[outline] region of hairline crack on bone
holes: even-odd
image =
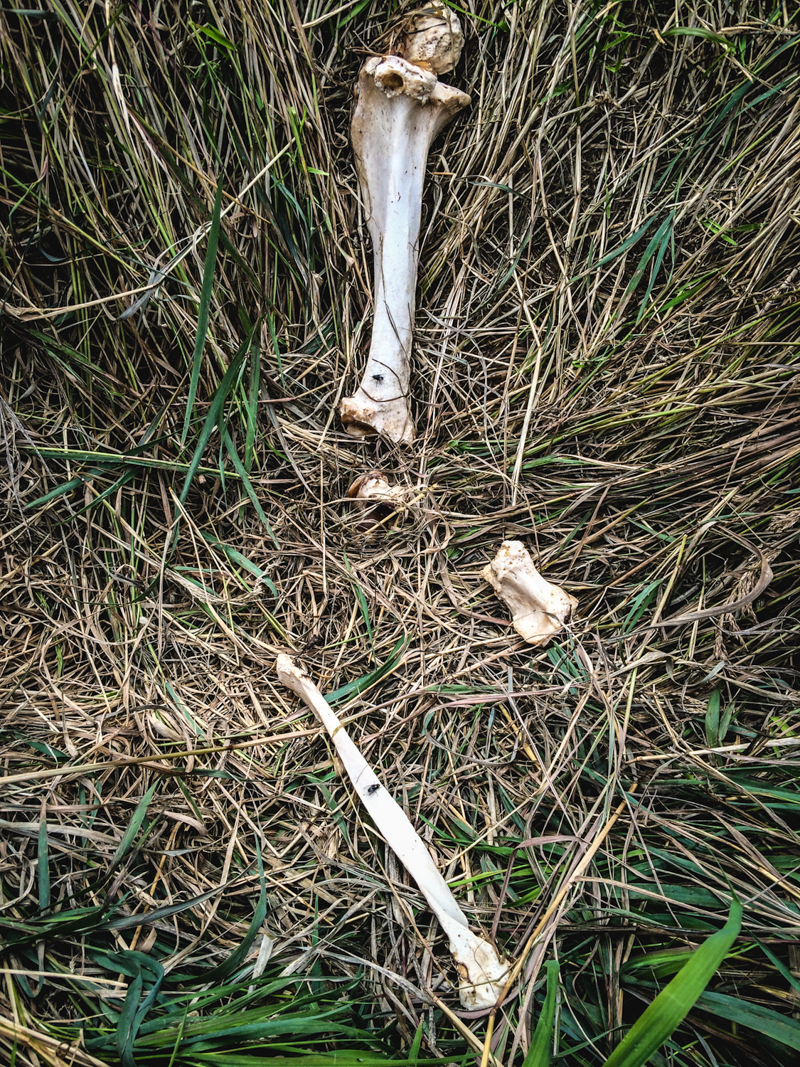
[[[374,276],[374,317],[370,349],[362,381],[354,396],[342,400],[338,412],[347,431],[356,438],[378,433],[397,443],[409,444],[414,438],[414,425],[409,403],[411,357],[423,184],[430,145],[447,123],[471,102],[468,95],[439,81],[436,74],[451,70],[460,56],[463,39],[459,19],[436,0],[410,16],[398,55],[372,56],[362,67],[356,88],[357,102],[350,128],[362,199],[373,246]]]
[[[320,691],[302,667],[298,667],[289,656],[282,654],[277,657],[276,670],[279,680],[305,702],[330,735],[340,759],[362,803],[367,809],[380,832],[419,887],[447,936],[459,976],[459,994],[462,1006],[468,1011],[485,1010],[494,1007],[504,987],[509,971],[509,963],[499,955],[493,945],[471,931],[466,918],[424,844],[403,810],[389,794],[361,753]]]

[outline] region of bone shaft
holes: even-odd
[[[375,211],[369,222],[373,248],[375,300],[373,330],[364,383],[369,391],[373,373],[383,375],[390,392],[397,386],[397,392],[405,394],[408,390],[410,374],[410,356],[415,310],[415,285],[418,267],[420,215],[424,165],[409,175],[392,174],[385,188],[388,203]],[[376,220],[375,214],[384,220],[383,231]],[[406,158],[405,166],[411,166]]]

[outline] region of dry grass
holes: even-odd
[[[414,374],[419,441],[403,451],[344,435],[334,409],[358,379],[370,333],[370,257],[348,138],[351,88],[363,56],[388,25],[384,4],[306,0],[265,3],[88,5],[49,0],[33,13],[13,1],[0,12],[2,433],[2,709],[0,1047],[17,1064],[243,1063],[264,1053],[296,1059],[338,1050],[339,1062],[465,1057],[486,1021],[456,1022],[447,949],[419,894],[363,816],[312,717],[274,682],[275,653],[293,651],[350,722],[353,735],[428,841],[469,917],[515,956],[564,886],[493,1039],[498,1062],[520,1064],[541,1002],[544,959],[561,961],[560,1062],[599,1065],[685,951],[722,924],[733,892],[744,902],[743,935],[706,996],[654,1064],[783,1065],[800,1049],[798,714],[798,347],[800,343],[800,28],[793,8],[769,2],[499,4],[469,0],[464,58],[451,78],[473,101],[432,150],[426,190]],[[523,646],[479,571],[506,536],[526,541],[546,574],[580,599],[572,629],[545,652]],[[366,538],[344,498],[352,476],[378,464],[417,493],[411,511]],[[209,230],[218,185],[223,209],[218,242]],[[585,873],[577,865],[605,834]]]

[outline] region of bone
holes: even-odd
[[[463,35],[459,19],[451,9],[447,8],[438,0],[433,0],[423,8],[410,14],[404,24],[402,39],[396,52],[408,61],[425,66],[439,75],[452,71],[457,64],[463,47]]]
[[[354,396],[342,400],[339,411],[344,428],[356,438],[381,433],[394,442],[406,444],[414,440],[414,426],[409,404],[410,362],[417,276],[422,195],[429,146],[455,114],[469,104],[470,98],[461,91],[438,81],[435,70],[450,70],[460,52],[458,19],[447,11],[447,17],[432,15],[430,6],[419,14],[437,24],[407,32],[400,47],[407,56],[387,55],[369,58],[360,71],[351,133],[359,181],[373,247],[374,273],[374,319],[370,350],[362,382]]]
[[[348,489],[347,494],[358,517],[354,528],[370,540],[386,529],[388,520],[401,519],[408,510],[410,494],[404,486],[391,484],[382,471],[373,470],[359,476]]]
[[[512,540],[503,542],[494,560],[483,569],[482,575],[511,610],[513,627],[524,640],[536,646],[545,646],[565,625],[578,603],[576,599],[557,586],[548,582],[539,574],[528,551],[520,541]]]
[[[347,492],[347,497],[363,507],[372,504],[379,504],[394,509],[406,505],[407,491],[403,486],[391,485],[387,478],[381,471],[373,470],[361,475],[352,483]]]
[[[491,945],[471,931],[467,920],[433,861],[425,845],[412,826],[405,813],[389,794],[363,756],[320,691],[304,670],[285,655],[279,655],[275,666],[279,680],[304,701],[327,731],[357,794],[384,838],[417,884],[449,939],[459,978],[459,996],[464,1009],[472,1011],[488,1009],[495,1005],[503,989],[510,966]]]

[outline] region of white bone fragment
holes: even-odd
[[[295,665],[291,658],[283,654],[278,656],[276,667],[279,680],[301,698],[311,709],[330,735],[342,763],[357,793],[382,835],[418,885],[449,939],[460,980],[459,991],[462,1006],[467,1010],[484,1010],[494,1006],[504,986],[509,966],[490,943],[477,936],[469,928],[467,920],[433,861],[425,845],[412,826],[405,813],[385,789],[348,734],[320,691],[302,668]]]
[[[381,471],[373,470],[361,475],[352,483],[347,492],[347,497],[364,506],[368,504],[380,504],[393,509],[402,507],[406,504],[407,492],[403,486],[397,485],[391,485],[386,477]]]
[[[463,35],[459,19],[453,11],[446,7],[438,0],[432,0],[425,7],[409,15],[404,26],[404,31],[398,54],[411,62],[428,66],[438,75],[449,72],[457,65],[463,46]]]
[[[348,489],[347,496],[352,502],[358,517],[354,528],[369,539],[387,530],[387,521],[401,520],[408,509],[410,494],[403,485],[391,485],[383,472],[373,470],[359,476]]]
[[[577,600],[559,587],[546,581],[538,572],[528,551],[520,541],[512,540],[503,542],[494,560],[483,569],[482,575],[511,610],[513,626],[520,636],[533,645],[544,646],[561,630],[578,604]]]
[[[370,350],[362,383],[353,397],[343,399],[338,412],[347,431],[357,438],[378,432],[399,443],[410,443],[415,435],[409,404],[410,358],[414,317],[423,183],[430,143],[458,111],[467,106],[471,99],[459,90],[439,82],[434,72],[397,55],[371,57],[361,69],[357,86],[358,99],[351,126],[354,153],[373,249],[374,273],[374,319]],[[439,51],[451,45],[452,34],[441,38]],[[424,45],[422,33],[415,37],[414,54]],[[432,66],[438,51],[433,47],[425,66]]]

